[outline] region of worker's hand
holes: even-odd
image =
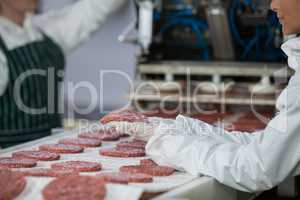
[[[108,124],[111,122],[148,122],[148,117],[139,112],[135,111],[134,109],[128,108],[127,109],[123,109],[114,111],[109,113],[100,119],[100,122],[103,124]]]
[[[107,125],[114,127],[115,127],[118,132],[120,132],[125,133],[142,140],[147,141],[151,138],[155,130],[160,124],[162,122],[173,121],[175,121],[170,119],[166,119],[155,117],[149,117],[148,120],[148,122],[124,122],[126,121],[119,122],[115,121],[113,122],[109,122]]]
[[[124,109],[111,112],[104,116],[100,121],[103,125],[104,124],[117,128],[115,129],[119,132],[125,133],[145,141],[149,140],[153,134],[155,129],[159,126],[161,122],[175,121],[170,119],[165,119],[157,117],[148,117],[145,115],[130,108],[126,109]]]

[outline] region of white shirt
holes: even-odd
[[[28,14],[22,27],[7,19],[0,16],[0,35],[4,41],[9,50],[11,50],[35,41],[41,40],[42,38],[41,30],[47,34],[51,38],[62,48],[65,54],[68,54],[78,47],[82,43],[88,39],[92,33],[98,29],[112,11],[127,0],[82,0],[76,3],[75,3],[60,10],[48,12],[48,13],[37,15]],[[8,79],[9,69],[7,65],[6,55],[0,49],[0,97],[4,92],[9,81]]]
[[[272,188],[291,176],[300,175],[300,93],[300,37],[291,39],[284,44],[282,48],[288,56],[289,66],[295,70],[295,73],[290,80],[288,85],[280,96],[277,102],[277,107],[281,110],[270,122],[264,131],[258,134],[248,134],[238,133],[232,134],[213,127],[201,121],[182,116],[178,116],[174,122],[168,124],[164,122],[160,124],[149,141],[146,147],[146,152],[153,160],[162,165],[168,165],[180,170],[186,171],[192,174],[201,174],[213,177],[220,182],[236,189],[248,192],[254,192],[267,190]]]

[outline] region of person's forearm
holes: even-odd
[[[282,112],[273,119],[269,124],[260,140],[254,140],[247,144],[241,144],[230,142],[223,140],[217,140],[213,137],[208,135],[185,135],[181,133],[186,130],[178,129],[158,128],[155,132],[153,137],[149,141],[146,147],[146,152],[152,159],[160,164],[165,164],[178,169],[186,171],[192,174],[201,174],[213,177],[224,184],[239,190],[250,192],[256,192],[270,189],[278,184],[290,175],[295,175],[300,172],[296,170],[300,159],[299,146],[300,137],[299,133],[300,125],[298,121],[300,113],[298,105],[292,105],[288,111]]]

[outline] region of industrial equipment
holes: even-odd
[[[139,15],[137,26],[138,30],[138,37],[137,42],[141,45],[142,52],[138,59],[136,83],[138,90],[130,93],[129,97],[135,102],[141,102],[145,105],[151,103],[172,102],[200,104],[229,105],[250,105],[250,110],[255,106],[269,107],[274,113],[276,99],[282,88],[288,81],[293,72],[286,67],[286,58],[280,47],[285,39],[281,31],[281,26],[274,12],[270,10],[269,0],[137,0],[137,4]],[[171,92],[167,93],[165,85],[163,90],[159,89],[162,81],[175,86],[174,82],[178,81],[179,89],[174,91],[174,86]],[[211,83],[215,85],[211,89],[207,87],[203,88],[203,83]],[[221,95],[214,95],[221,92],[225,92],[226,102]],[[227,85],[230,83],[230,88],[222,89],[222,84]],[[149,81],[153,88],[149,90]],[[214,96],[207,98],[213,92]],[[148,87],[140,87],[146,84]]]
[[[259,112],[276,114],[275,106],[277,97],[288,82],[290,77],[294,72],[286,66],[286,57],[280,48],[285,39],[282,33],[280,24],[275,13],[270,10],[270,0],[137,0],[138,4],[139,17],[137,26],[139,33],[137,40],[143,50],[138,59],[135,90],[127,96],[132,100],[132,104],[140,109],[151,109],[159,107],[167,116],[176,116],[179,112],[195,117],[195,113],[206,114],[213,110],[224,114],[229,113],[236,113],[237,118],[248,112],[254,113],[259,119]],[[297,191],[294,180],[279,187],[279,193],[285,196],[297,196]],[[163,81],[164,88],[160,89]],[[263,122],[266,126],[268,120]],[[170,91],[166,91],[169,85]]]
[[[150,60],[202,60],[207,61],[218,60],[222,61],[227,60],[233,61],[238,60],[242,61],[273,62],[279,62],[284,60],[284,56],[280,49],[280,46],[284,39],[281,33],[281,26],[274,12],[269,9],[269,1],[265,0],[204,0],[145,0],[139,2],[139,38],[138,40],[144,51],[144,55]]]

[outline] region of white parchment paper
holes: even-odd
[[[137,200],[143,192],[166,192],[181,185],[191,182],[197,177],[189,175],[188,173],[177,172],[172,175],[167,177],[154,177],[154,182],[152,183],[122,185],[112,184],[108,184],[107,187],[108,192],[106,200],[124,199],[133,200]],[[93,175],[100,174],[104,172],[117,172],[121,166],[128,165],[137,165],[141,159],[145,159],[148,157],[132,158],[117,158],[101,156],[98,151],[103,148],[110,148],[116,145],[119,141],[117,142],[103,142],[102,146],[97,148],[85,148],[85,152],[78,154],[61,154],[61,159],[57,161],[39,162],[37,168],[50,168],[50,164],[71,160],[89,161],[101,163],[103,168],[100,172],[92,173],[80,173],[83,175]],[[57,141],[63,138],[68,138],[77,137],[78,131],[73,132],[66,132],[38,140],[22,145],[0,151],[0,157],[10,156],[14,152],[22,150],[27,150],[38,149],[39,145],[57,143]],[[44,186],[48,184],[51,178],[33,177],[27,177],[27,185],[25,190],[17,200],[42,200],[41,192]],[[127,140],[130,138],[125,138],[121,140]]]

